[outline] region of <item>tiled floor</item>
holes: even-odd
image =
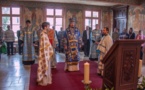
[[[21,61],[22,61],[22,56],[17,54],[12,56],[7,56],[5,53],[4,55],[3,53],[2,58],[0,61],[0,90],[29,90],[29,86],[30,70],[30,66],[27,66],[23,65]],[[60,53],[57,53],[56,56],[57,62],[64,62],[65,59],[64,56],[65,58],[64,54]],[[86,56],[85,59],[83,53],[81,53],[81,54],[81,60],[88,60],[88,59]],[[144,65],[142,71],[144,71],[144,76],[145,74],[145,67]],[[36,62],[37,64],[37,61]]]
[[[30,66],[24,66],[21,61],[21,57],[23,57],[17,54],[12,56],[7,56],[5,53],[4,55],[3,53],[2,58],[0,61],[0,90],[28,90],[29,84],[30,70]]]
[[[28,89],[29,87],[30,69],[31,71],[30,66],[27,66],[22,64],[22,56],[18,54],[11,56],[7,56],[6,54],[2,54],[2,59],[0,61],[0,90],[30,90]],[[65,58],[64,54],[60,53],[57,53],[56,56],[57,62],[64,62],[65,59],[64,56]],[[82,60],[85,58],[82,56],[84,56],[82,52],[81,55],[81,60]],[[86,61],[88,58],[85,59]],[[36,62],[37,64],[37,61]]]

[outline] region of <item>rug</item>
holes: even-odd
[[[80,64],[80,71],[72,72],[70,72],[64,71],[64,63],[62,62],[57,64],[57,68],[56,69],[52,69],[52,84],[50,85],[45,86],[41,86],[37,85],[36,79],[37,77],[37,67],[38,65],[36,64],[32,65],[31,68],[30,81],[29,90],[86,90],[84,89],[84,85],[81,81],[83,80],[84,76],[84,64],[86,61],[81,61]],[[97,63],[92,61],[87,61],[88,62],[90,63],[90,79],[92,82],[90,85],[91,87],[96,88],[100,88],[102,85],[102,79],[101,77],[97,75]]]

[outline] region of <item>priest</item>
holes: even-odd
[[[100,52],[100,54],[99,59],[97,72],[99,76],[100,75],[103,76],[103,72],[104,66],[102,62],[103,59],[113,44],[113,42],[112,38],[109,34],[109,28],[108,27],[104,27],[103,32],[104,35],[98,45],[97,50],[101,51]]]

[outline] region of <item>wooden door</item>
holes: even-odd
[[[122,31],[126,28],[127,29],[128,13],[128,6],[116,6],[114,7],[113,8],[113,28],[118,28],[120,33],[122,33]]]

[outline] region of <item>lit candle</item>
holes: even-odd
[[[138,76],[139,78],[141,76],[142,64],[142,60],[139,60],[139,65]]]
[[[85,63],[84,64],[84,82],[85,84],[89,84],[90,80],[89,79],[90,69],[89,71],[90,67],[89,69],[90,66],[88,62],[87,62]]]

